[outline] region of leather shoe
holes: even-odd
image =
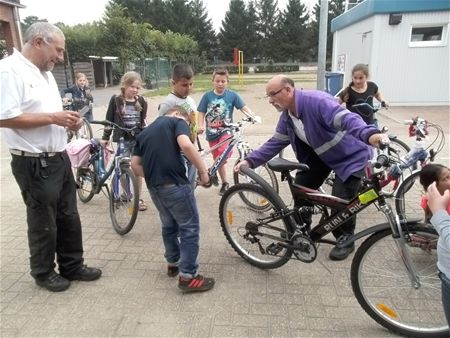
[[[350,253],[351,253],[355,250],[355,246],[353,242],[349,245],[344,247],[338,245],[341,243],[347,240],[351,235],[341,235],[337,240],[337,244],[330,252],[329,257],[331,260],[335,260],[337,261],[346,259]]]
[[[79,281],[93,281],[99,279],[102,273],[101,269],[96,268],[92,268],[85,265],[83,265],[80,267],[74,272],[68,275],[62,274],[63,277],[70,281],[78,280]]]
[[[70,284],[69,280],[61,276],[54,271],[51,272],[51,273],[44,278],[36,278],[35,281],[36,284],[50,291],[55,292],[59,292],[64,291],[69,288]]]

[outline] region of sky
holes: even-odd
[[[27,6],[27,8],[19,10],[20,19],[22,20],[28,16],[36,16],[41,19],[46,19],[51,23],[62,22],[69,26],[101,20],[103,15],[104,9],[109,0],[20,0],[21,4]],[[212,19],[214,29],[218,31],[229,7],[229,0],[203,0],[208,13],[208,17]],[[302,0],[302,1],[310,10],[318,0]],[[285,9],[287,0],[278,0],[278,5],[281,10]]]

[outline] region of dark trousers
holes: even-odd
[[[60,273],[69,275],[79,268],[83,262],[83,254],[81,225],[76,203],[76,187],[67,153],[63,153],[52,157],[44,158],[45,164],[38,158],[12,155],[11,165],[13,174],[20,188],[23,199],[26,205],[31,275],[35,278],[43,278],[55,269],[55,252]]]
[[[295,182],[303,186],[313,189],[318,189],[323,183],[332,170],[326,165],[322,161],[317,155],[310,155],[306,164],[308,164],[311,170],[304,172],[300,172],[296,174]],[[358,172],[351,176],[344,182],[336,176],[336,178],[332,188],[332,195],[349,200],[356,196],[361,187],[361,179],[364,172]],[[356,216],[351,218],[340,227],[333,231],[333,235],[337,238],[342,235],[347,234],[353,234],[356,226]],[[312,216],[310,212],[301,212],[301,216],[303,220],[309,227],[312,221]],[[298,207],[305,206],[313,206],[313,204],[302,200],[296,200],[294,204]]]

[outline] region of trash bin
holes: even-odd
[[[344,74],[342,73],[327,72],[325,75],[325,82],[326,86],[325,91],[334,96],[335,95],[342,89],[343,85],[343,80]]]

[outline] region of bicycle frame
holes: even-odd
[[[288,182],[293,199],[298,198],[311,202],[323,212],[322,218],[317,225],[313,227],[309,233],[305,233],[306,230],[300,229],[313,242],[321,243],[336,244],[336,241],[329,240],[323,238],[329,233],[343,225],[346,221],[360,212],[369,206],[377,202],[388,222],[376,225],[362,231],[348,238],[345,242],[339,243],[340,246],[345,247],[357,240],[370,234],[389,228],[391,228],[393,238],[394,238],[400,251],[412,283],[419,284],[418,278],[408,252],[405,248],[405,241],[401,235],[402,229],[399,218],[393,211],[392,207],[386,202],[386,198],[383,194],[379,181],[378,173],[372,174],[370,179],[366,182],[366,186],[361,193],[350,201],[347,201],[331,195],[325,194],[317,190],[307,188],[293,182],[293,177],[288,173],[292,170],[305,170],[310,169],[303,164],[288,161],[280,158],[276,158],[268,162],[269,168],[275,171],[281,172],[284,179]],[[293,217],[297,225],[302,223],[298,208],[290,209],[286,206],[285,209],[257,222],[256,227],[263,223],[268,223],[282,219],[284,220]],[[271,191],[274,195],[278,196],[271,186],[260,177],[251,169],[244,167],[240,169],[244,174],[250,177],[267,191]],[[272,238],[277,240],[282,246],[296,249],[289,242],[291,237],[295,235],[291,233],[289,238],[285,238],[270,236]],[[338,211],[331,215],[328,214],[327,208],[338,209]],[[299,231],[299,226],[293,232]]]
[[[239,153],[239,157],[242,161],[250,148],[249,143],[242,140],[242,129],[246,127],[240,122],[236,124],[230,124],[228,129],[232,132],[228,137],[216,144],[208,150],[204,150],[201,146],[200,141],[197,139],[199,149],[202,153],[201,156],[203,157],[208,155],[223,145],[228,144],[224,152],[218,157],[214,161],[213,165],[209,169],[209,175],[212,177],[216,175],[219,169],[225,162],[228,158],[228,156],[236,144]],[[251,121],[243,120],[249,122]]]

